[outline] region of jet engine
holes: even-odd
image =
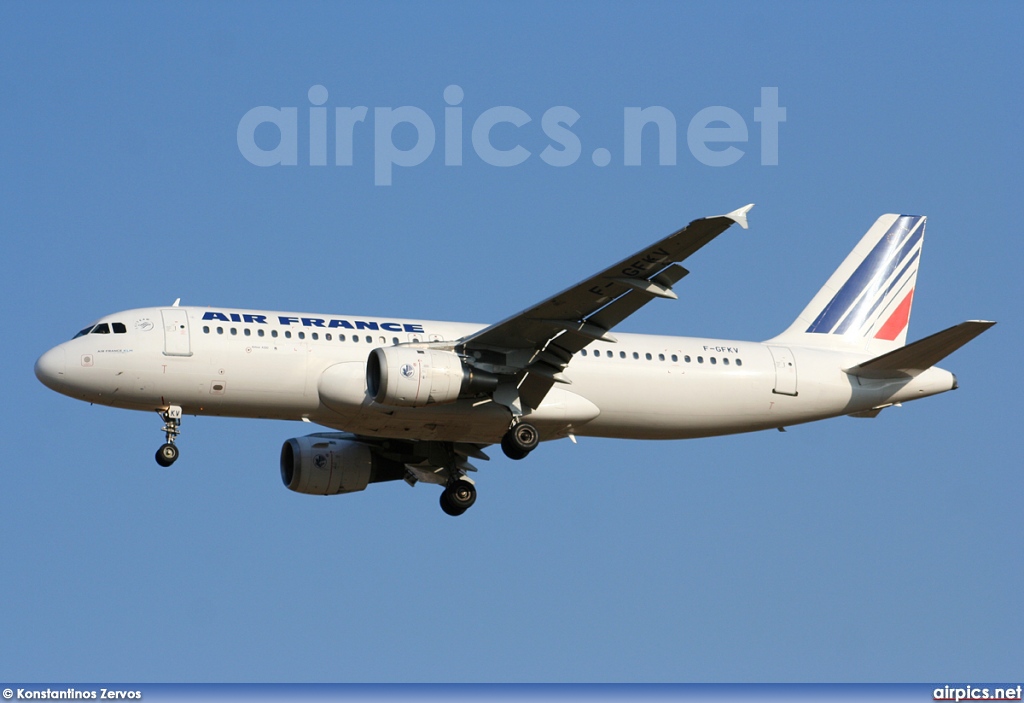
[[[406,472],[404,464],[381,456],[363,443],[342,437],[333,437],[329,435],[310,435],[287,440],[282,447],[280,464],[282,480],[285,486],[296,492],[317,495],[330,495],[361,491],[370,483],[402,478]]]
[[[498,386],[498,379],[495,375],[475,369],[465,364],[460,356],[450,351],[395,346],[375,349],[370,353],[366,370],[367,392],[377,403],[394,406],[417,407],[434,404],[452,403],[458,399],[492,391]]]

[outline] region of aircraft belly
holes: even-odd
[[[460,441],[491,444],[498,442],[508,428],[511,416],[507,408],[488,401],[475,407],[470,399],[450,404],[412,408],[385,407],[368,401],[363,406],[340,410],[323,405],[318,412],[310,415],[312,421],[332,428],[369,436],[417,440]]]
[[[613,376],[593,367],[579,369],[573,376],[573,388],[600,408],[600,415],[585,426],[578,434],[616,437],[679,438],[726,432],[732,427],[745,425],[768,409],[766,398],[772,389],[766,373],[749,358],[743,367],[699,367],[696,363],[661,365],[655,363],[624,364]]]

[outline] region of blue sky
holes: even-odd
[[[4,3],[0,8],[0,173],[3,243],[1,287],[8,353],[3,369],[3,489],[0,493],[0,679],[29,681],[973,681],[1024,676],[1020,380],[1011,362],[1024,342],[1019,322],[1022,250],[1017,212],[1022,180],[1020,7],[1011,4],[717,3],[709,4],[185,4]],[[293,494],[279,483],[280,443],[310,430],[298,423],[187,417],[174,469],[154,465],[161,423],[155,415],[84,405],[45,389],[31,374],[35,357],[104,313],[171,303],[492,322],[546,297],[698,217],[726,212],[753,201],[749,232],[734,228],[692,259],[677,302],[655,301],[621,329],[764,340],[786,327],[877,216],[888,211],[930,216],[910,335],[915,339],[966,319],[995,319],[1001,324],[945,362],[960,378],[961,390],[860,420],[850,418],[741,437],[662,443],[588,439],[544,445],[523,463],[496,456],[478,475],[479,501],[459,520],[441,514],[432,487],[387,484],[328,500]],[[375,185],[375,108],[418,107],[436,128],[437,142],[421,164],[394,168],[391,186]],[[258,106],[297,108],[297,165],[259,167],[245,159],[236,134],[244,114]],[[710,145],[744,152],[732,166],[706,166],[687,145],[690,121],[707,108],[728,108],[747,128],[747,139]],[[657,141],[645,131],[641,166],[624,166],[624,110],[663,106],[676,120],[676,164],[659,166]],[[490,166],[473,148],[470,129],[479,116],[499,105],[517,107],[531,121],[492,130],[494,147],[530,151],[517,167]],[[545,112],[558,105],[576,111],[580,158],[562,168],[543,162]],[[323,85],[331,124],[327,166],[309,165],[309,90]],[[779,126],[778,165],[762,165],[763,134],[753,112],[772,86],[787,117]],[[333,108],[359,106],[370,113],[353,131],[353,165],[334,164]],[[445,165],[445,88],[461,87],[463,164]],[[397,149],[414,149],[418,133],[406,123],[391,133]],[[263,150],[275,146],[266,124],[253,137]],[[608,149],[608,166],[594,165],[596,149]]]

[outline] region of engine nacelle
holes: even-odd
[[[281,449],[281,477],[285,486],[296,492],[319,495],[327,495],[363,491],[371,480],[374,458],[370,448],[363,444],[350,440],[311,436],[288,439]]]
[[[498,378],[491,374],[468,367],[457,354],[448,351],[405,347],[374,348],[369,357],[366,372],[367,392],[377,403],[394,406],[417,407],[434,404],[451,403],[460,398],[494,390],[498,384]]]

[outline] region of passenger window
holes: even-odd
[[[665,355],[663,354],[659,354],[658,357],[659,357],[659,361],[665,361]]]
[[[702,356],[698,356],[697,359],[697,363],[702,364],[704,360]]]
[[[645,356],[646,360],[652,360],[652,356],[650,353],[646,353]]]
[[[311,338],[315,341],[319,340],[319,338],[318,333],[314,332],[312,333],[311,334]]]
[[[305,339],[305,334],[303,331],[299,331],[301,332],[298,332],[298,338],[301,339]]]
[[[126,328],[124,324],[119,322],[113,322],[112,325],[113,332],[117,334],[126,334]]]
[[[235,328],[230,328],[230,334],[233,336],[237,336],[237,329]]]
[[[358,335],[353,335],[352,341],[355,343],[359,343],[359,339]]]
[[[326,333],[325,336],[325,341],[332,341],[332,334],[330,333]]]
[[[639,355],[637,352],[633,352],[633,355],[632,355],[634,359],[639,359]]]
[[[92,331],[92,334],[109,334],[110,332],[109,325],[106,323],[102,323],[97,325]]]
[[[210,333],[210,329],[209,326],[204,326],[203,328],[203,332],[204,334],[208,334]]]
[[[251,336],[251,330],[248,328],[244,328],[243,332],[245,336]]]
[[[717,364],[717,360],[715,357],[711,357],[710,359],[710,363],[713,365]]]
[[[723,364],[725,365],[729,365],[729,363],[730,363],[728,358],[723,358]]]
[[[368,343],[372,343],[372,336],[368,335],[365,338],[366,342]]]
[[[742,360],[740,359],[736,359],[736,365],[738,366],[742,366]]]
[[[626,352],[624,351],[620,351],[620,358],[626,358]]]
[[[276,330],[272,330],[271,333],[272,338],[277,338],[278,336],[278,331]]]
[[[608,358],[612,358],[613,357],[613,353],[611,350],[607,350],[606,354]]]
[[[689,355],[685,355],[684,357],[684,361],[687,363],[691,363],[691,358]]]
[[[397,338],[392,338],[392,344],[394,345],[398,345],[399,343],[399,339]]]
[[[678,357],[676,354],[672,354],[671,357],[672,362],[678,362]]]
[[[221,335],[224,333],[224,329],[221,327],[217,327],[217,334]]]
[[[346,335],[342,334],[339,334],[338,339],[338,341],[343,342],[347,341],[346,340]]]
[[[291,334],[290,330],[286,330],[284,334],[285,338],[291,338]]]
[[[257,335],[260,337],[264,337],[265,335],[265,333],[263,329],[258,329],[257,331]]]

